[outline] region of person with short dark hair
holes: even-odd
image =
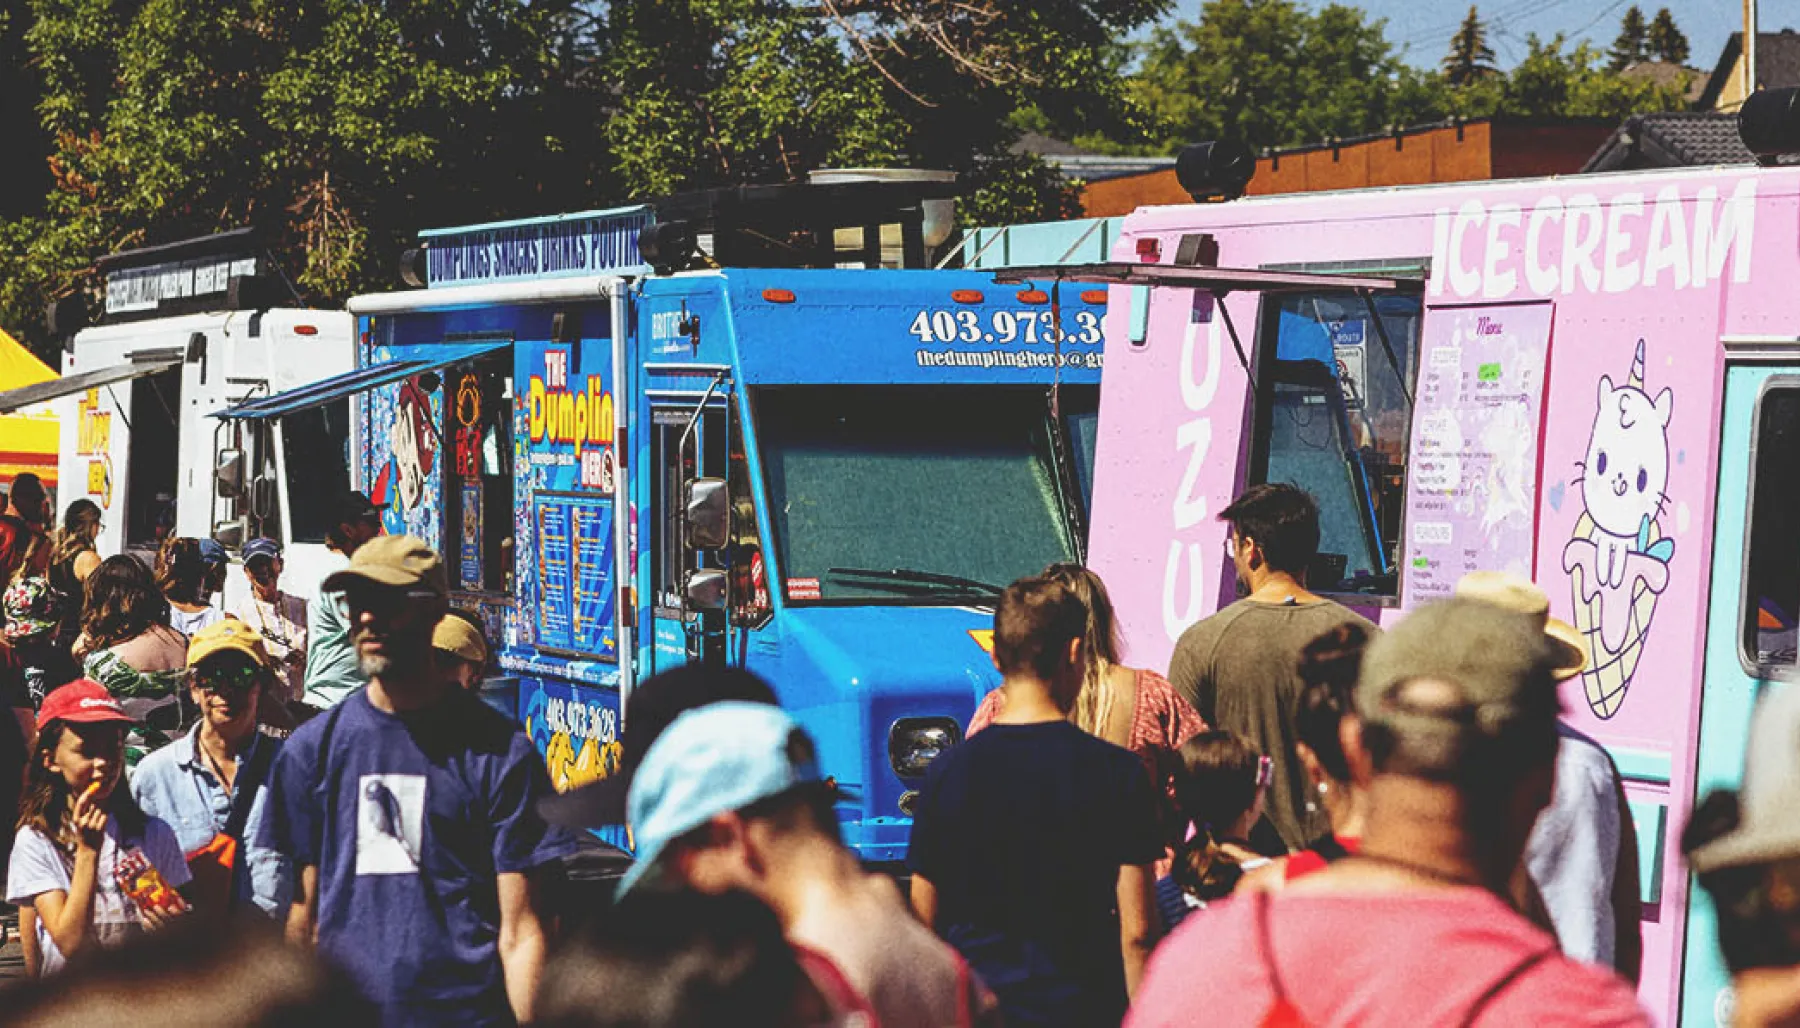
[[[807,1028],[829,1022],[829,1010],[784,937],[781,920],[767,905],[745,892],[641,891],[624,897],[604,931],[592,931],[566,945],[548,964],[538,1004],[538,1028],[692,1028],[696,1026],[731,1025],[743,1028]]]
[[[1551,797],[1558,740],[1557,656],[1537,621],[1488,602],[1456,599],[1421,606],[1370,644],[1359,672],[1353,722],[1344,737],[1353,774],[1370,796],[1361,850],[1274,892],[1245,892],[1194,913],[1157,953],[1127,1027],[1145,1028],[1206,1023],[1219,1026],[1373,1024],[1502,1026],[1552,1024],[1643,1026],[1649,1023],[1631,988],[1610,970],[1563,956],[1554,938],[1519,915],[1506,900],[1532,825]]]
[[[908,857],[914,909],[962,954],[997,994],[1008,1024],[1089,1026],[1117,1022],[1140,978],[1155,932],[1151,867],[1165,850],[1155,792],[1142,764],[1131,752],[1085,733],[1068,719],[1086,674],[1087,609],[1066,583],[1036,576],[1015,582],[1002,593],[994,617],[993,652],[1006,694],[1004,709],[990,726],[933,761],[917,800]]]
[[[366,683],[350,640],[351,623],[343,595],[322,585],[308,605],[304,701],[317,709],[330,708]],[[327,536],[327,548],[349,561],[361,547],[382,534],[382,507],[373,504],[363,493],[351,491],[339,498],[335,521]]]
[[[535,802],[550,791],[545,765],[517,724],[437,674],[430,661],[432,631],[449,605],[443,560],[419,539],[386,535],[359,548],[347,568],[325,579],[324,588],[343,594],[352,618],[352,641],[369,684],[297,729],[276,758],[257,844],[288,856],[300,883],[287,919],[289,939],[341,965],[380,1007],[386,1025],[503,1025],[530,1020],[547,948],[542,873],[573,851],[576,840],[538,818]]]
[[[1308,777],[1297,755],[1294,718],[1301,691],[1296,662],[1302,647],[1326,630],[1348,621],[1375,632],[1374,624],[1344,606],[1308,591],[1306,570],[1315,557],[1319,538],[1317,505],[1306,492],[1289,484],[1253,485],[1222,511],[1218,518],[1228,524],[1225,549],[1246,596],[1188,628],[1179,638],[1170,661],[1169,681],[1210,726],[1238,733],[1275,762],[1265,814],[1287,850],[1300,851],[1330,830],[1329,821],[1312,796]]]
[[[866,1016],[893,1028],[969,1025],[988,1016],[993,1000],[972,982],[967,964],[911,916],[890,879],[867,873],[839,837],[835,789],[819,775],[814,744],[795,721],[777,707],[759,703],[721,702],[691,710],[677,717],[647,750],[630,789],[630,817],[639,859],[619,885],[626,897],[645,886],[663,885],[712,893],[742,890],[769,904],[781,920],[786,935],[838,1017]]]

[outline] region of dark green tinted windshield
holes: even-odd
[[[927,576],[953,576],[1001,586],[1054,562],[1074,559],[1074,547],[1053,470],[1046,398],[1042,389],[831,387],[758,390],[754,404],[772,517],[789,597],[900,603],[966,602],[991,597],[919,576],[884,581],[831,569],[920,572]]]

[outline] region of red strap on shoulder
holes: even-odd
[[[863,1019],[859,1023],[874,1028],[879,1025],[879,1020],[869,1000],[852,984],[833,960],[825,954],[800,944],[790,944],[798,963],[823,996],[835,1015],[843,1019],[859,1014]]]

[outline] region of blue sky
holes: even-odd
[[[1489,40],[1502,67],[1510,67],[1526,54],[1525,36],[1533,32],[1546,38],[1563,31],[1572,41],[1585,38],[1604,49],[1617,34],[1621,16],[1633,0],[1482,0],[1476,4],[1490,27]],[[1435,65],[1447,48],[1448,39],[1469,8],[1465,0],[1342,0],[1366,10],[1374,17],[1387,19],[1387,38],[1405,48],[1406,59],[1420,66]],[[1728,35],[1742,26],[1742,0],[1635,0],[1648,20],[1660,6],[1668,6],[1691,45],[1690,64],[1710,71]],[[1800,30],[1800,0],[1760,0],[1758,16],[1762,32],[1791,27]],[[1175,17],[1196,18],[1200,0],[1177,0]],[[1310,0],[1315,9],[1323,0]]]

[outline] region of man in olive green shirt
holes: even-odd
[[[305,702],[319,708],[329,708],[366,683],[356,653],[349,640],[350,617],[341,592],[325,590],[322,586],[308,603],[308,645],[305,668]],[[340,501],[337,523],[327,536],[327,547],[348,560],[364,543],[382,534],[381,509],[360,492],[349,492]]]
[[[1309,495],[1293,485],[1253,485],[1218,515],[1230,528],[1228,550],[1248,595],[1188,628],[1177,641],[1167,678],[1211,726],[1243,736],[1273,761],[1273,776],[1265,806],[1267,817],[1289,850],[1303,850],[1331,828],[1297,755],[1295,721],[1301,684],[1297,669],[1299,653],[1308,642],[1342,622],[1355,621],[1376,632],[1376,626],[1348,608],[1306,590],[1306,568],[1316,554],[1319,538],[1317,506]]]

